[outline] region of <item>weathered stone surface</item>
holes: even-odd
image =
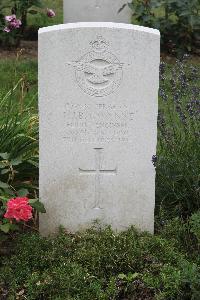
[[[79,23],[61,25],[40,29],[39,34],[39,103],[40,125],[40,196],[47,210],[47,214],[40,216],[40,229],[43,234],[54,233],[60,224],[72,232],[89,226],[94,220],[99,219],[102,223],[111,224],[114,229],[123,230],[132,225],[153,232],[154,216],[155,180],[155,171],[151,161],[152,157],[156,152],[157,130],[157,102],[160,36],[157,30],[131,25],[107,23]]]
[[[64,23],[77,22],[112,22],[127,23],[131,23],[131,12],[130,8],[126,7],[120,12],[118,13],[119,9],[129,1],[123,0],[63,0],[64,8]]]

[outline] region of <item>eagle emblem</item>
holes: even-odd
[[[110,94],[120,85],[122,77],[122,72],[123,64],[118,60],[116,56],[109,52],[108,51],[109,43],[103,38],[100,36],[95,40],[90,43],[92,47],[92,51],[86,54],[81,58],[78,61],[70,62],[67,64],[74,67],[76,76],[77,83],[84,92],[92,96],[99,97],[106,96]]]

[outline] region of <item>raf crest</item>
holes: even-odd
[[[102,36],[98,36],[94,41],[90,42],[91,47],[92,51],[87,53],[81,58],[78,61],[72,62],[67,63],[75,68],[76,79],[78,84],[83,91],[91,96],[100,97],[106,96],[114,92],[121,82],[122,78],[122,71],[123,63],[122,65],[116,56],[109,52],[108,53],[109,43]]]

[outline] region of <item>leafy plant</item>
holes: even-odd
[[[161,34],[161,42],[162,48],[165,52],[167,48],[170,53],[176,52],[177,54],[188,52],[194,52],[198,49],[199,45],[200,15],[200,0],[189,0],[191,1],[183,0],[134,0],[127,4],[133,12],[133,20],[144,26],[151,27],[155,28],[160,30]]]
[[[28,15],[34,15],[41,14],[44,19],[44,9],[43,11],[44,6],[43,1],[37,0],[1,0],[4,2],[0,7],[0,41],[3,47],[10,48],[19,46],[20,42],[23,37],[27,37],[28,33],[26,32],[27,26],[27,21]],[[6,26],[5,15],[9,10],[9,13],[16,18],[18,18],[17,20],[20,25],[16,27],[11,30]],[[55,16],[55,12],[50,9],[45,9],[45,13],[49,18],[53,18]],[[35,28],[35,32],[31,32],[29,33],[37,36],[37,31],[39,27],[36,23]],[[32,30],[33,31],[33,27]]]
[[[196,237],[198,241],[199,249],[200,247],[200,211],[198,211],[198,212],[192,215],[190,219],[190,225],[191,229],[190,229],[191,231]]]
[[[33,113],[31,102],[24,107],[25,90],[21,90],[20,94],[17,93],[24,85],[24,80],[23,77],[5,96],[0,97],[0,108],[1,112],[0,121],[0,171],[1,169],[0,178],[0,182],[3,182],[10,186],[14,192],[21,188],[25,188],[33,186],[34,182],[37,183],[38,171],[38,116]],[[19,102],[16,101],[15,97],[19,97]]]
[[[21,29],[22,33],[23,33],[27,25],[27,15],[30,14],[37,14],[38,12],[38,8],[40,9],[44,7],[44,6],[41,0],[12,0],[12,7],[11,9],[13,14],[19,15],[22,22],[22,25]]]
[[[38,174],[38,117],[34,112],[31,102],[25,105],[25,97],[27,92],[24,87],[26,86],[24,78],[21,78],[13,88],[5,95],[0,97],[0,109],[1,113],[0,118],[0,231],[6,233],[20,229],[18,225],[4,218],[7,203],[10,198],[20,197],[24,197],[28,195],[33,198],[37,198]],[[31,200],[32,207],[38,211],[42,210],[41,204],[36,200]]]
[[[4,0],[3,3],[0,3],[0,45],[4,47],[6,46],[9,48],[15,46],[13,47],[17,47],[19,45],[20,39],[20,33],[18,29],[11,30],[13,31],[9,33],[9,34],[3,30],[6,28],[6,24],[4,11],[10,8],[9,1],[5,2]]]
[[[37,213],[35,212],[41,213],[45,213],[46,211],[43,204],[38,200],[40,199],[28,199],[26,196],[27,194],[27,190],[21,190],[20,193],[23,197],[20,197],[9,199],[0,196],[0,201],[2,204],[0,208],[1,213],[0,218],[0,232],[8,233],[11,231],[15,231],[20,229],[22,224],[24,226],[21,228],[29,227],[33,229],[37,230]],[[26,224],[30,219],[34,225],[35,226],[31,226]],[[10,211],[9,205],[12,205],[12,209]],[[32,215],[32,213],[33,208],[34,209],[34,213]],[[14,202],[14,206],[10,203]]]

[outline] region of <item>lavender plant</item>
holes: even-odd
[[[168,213],[179,215],[185,217],[196,211],[200,208],[200,125],[200,87],[199,83],[200,73],[200,67],[188,64],[188,57],[184,56],[182,60],[177,62],[172,68],[161,62],[160,69],[160,89],[159,93],[160,99],[160,108],[158,120],[158,156],[156,164],[157,173],[156,182],[156,189],[157,209],[163,208],[167,209]]]

